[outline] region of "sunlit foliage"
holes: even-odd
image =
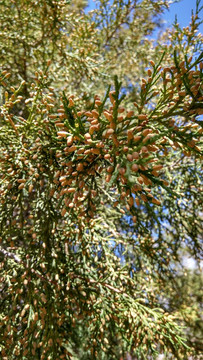
[[[182,269],[182,257],[190,255],[198,262],[201,258],[201,167],[202,151],[201,145],[203,104],[202,87],[202,37],[198,32],[200,5],[199,0],[189,27],[181,29],[177,23],[154,43],[150,36],[159,24],[159,17],[168,5],[167,1],[114,1],[110,5],[106,0],[100,1],[92,12],[84,11],[86,2],[6,0],[0,3],[0,52],[2,69],[0,75],[0,196],[0,272],[1,276],[0,315],[0,351],[3,359],[120,359],[130,354],[137,359],[156,359],[160,353],[168,359],[198,358],[200,354],[199,338],[200,308],[198,304],[199,272],[190,274]],[[190,301],[188,288],[194,296]]]

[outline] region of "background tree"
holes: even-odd
[[[200,334],[199,271],[188,274],[182,270],[182,256],[189,253],[197,262],[201,259],[200,248],[201,229],[200,184],[202,89],[202,37],[197,32],[200,8],[199,0],[189,27],[181,29],[177,23],[158,39],[156,46],[149,36],[159,23],[159,16],[168,5],[168,1],[114,1],[112,5],[102,0],[91,13],[84,12],[85,2],[6,0],[0,3],[1,28],[0,39],[1,70],[0,193],[1,288],[0,347],[2,359],[118,359],[129,354],[138,359],[156,359],[160,353],[168,359],[182,359],[201,356]]]

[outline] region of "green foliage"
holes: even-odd
[[[202,87],[202,38],[197,32],[200,7],[199,1],[189,27],[182,30],[177,23],[161,37],[155,46],[148,36],[157,25],[157,18],[168,4],[162,1],[116,1],[110,6],[107,1],[100,1],[96,9],[84,14],[82,2],[52,1],[5,1],[0,4],[1,24],[0,53],[2,60],[1,82],[0,145],[0,263],[1,272],[0,347],[2,359],[118,359],[130,354],[138,359],[157,359],[160,353],[168,359],[183,359],[200,355],[200,308],[198,304],[199,272],[188,274],[181,269],[182,257],[189,255],[200,261],[201,212],[200,208],[201,144],[203,104]],[[194,301],[188,300],[191,292]]]

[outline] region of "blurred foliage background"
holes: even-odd
[[[202,296],[201,251],[202,229],[201,169],[202,151],[201,143],[203,106],[202,85],[202,36],[199,32],[201,5],[198,0],[190,24],[182,30],[177,21],[172,28],[161,32],[155,41],[152,35],[155,30],[160,29],[161,19],[171,2],[164,0],[131,0],[97,1],[94,9],[87,12],[87,1],[45,0],[2,0],[0,4],[0,109],[0,278],[0,350],[2,359],[139,359],[202,359]],[[192,268],[185,266],[187,258],[193,259]]]

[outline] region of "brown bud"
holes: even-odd
[[[133,158],[132,154],[127,154],[127,157],[128,161],[132,161],[133,159]]]
[[[137,164],[133,164],[131,168],[132,170],[132,171],[136,172],[140,169],[139,168]]]
[[[139,159],[139,153],[137,152],[133,152],[132,155],[133,159],[136,160],[134,159]]]

